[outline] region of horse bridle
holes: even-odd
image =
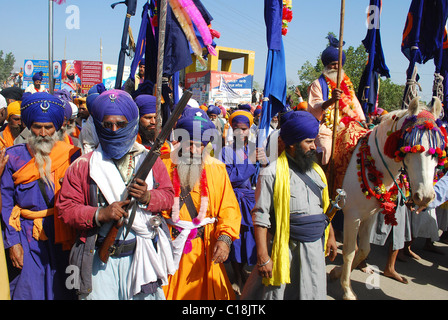
[[[375,130],[375,143],[377,150],[378,154],[379,154],[383,164],[387,170],[394,183],[401,194],[402,196],[402,201],[406,202],[407,200],[407,198],[403,191],[399,186],[386,163],[382,154],[380,151],[378,144],[377,133],[378,130]],[[404,160],[404,158],[402,162],[403,166],[402,171],[406,172],[406,166]]]

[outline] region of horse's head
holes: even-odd
[[[421,103],[418,97],[411,101],[408,112],[401,125],[401,138],[399,144],[399,151],[396,155],[396,159],[402,159],[409,179],[413,202],[419,206],[423,206],[428,204],[435,198],[435,194],[433,186],[434,181],[435,169],[439,166],[443,166],[446,157],[445,148],[447,140],[445,128],[443,128],[439,117],[442,110],[442,105],[439,99],[434,97],[428,106]]]

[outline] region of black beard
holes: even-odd
[[[155,140],[155,130],[149,130],[145,127],[143,127],[140,123],[139,126],[139,133],[142,139],[142,143],[153,143]]]
[[[303,174],[308,171],[311,170],[314,162],[317,162],[317,153],[315,150],[311,150],[305,153],[299,144],[298,142],[296,145],[294,157],[291,157],[292,162],[293,161],[299,172]]]

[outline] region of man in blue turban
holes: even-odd
[[[246,283],[241,299],[267,299],[294,300],[327,299],[325,252],[331,253],[330,261],[336,257],[337,247],[326,212],[329,204],[328,190],[324,172],[316,162],[315,152],[316,147],[314,142],[319,130],[319,124],[313,115],[305,111],[297,111],[292,113],[282,125],[280,131],[280,136],[286,147],[278,159],[262,170],[258,178],[255,205],[252,212],[257,252],[257,264]],[[268,232],[274,236],[271,243],[267,240]]]
[[[179,149],[171,153],[171,157],[166,163],[169,174],[172,178],[175,195],[174,205],[171,210],[166,213],[167,222],[171,225],[171,231],[175,253],[175,259],[179,265],[179,272],[170,278],[169,285],[164,290],[168,299],[176,300],[189,299],[202,299],[217,300],[234,299],[234,294],[223,263],[227,260],[233,241],[238,238],[241,219],[237,201],[224,164],[216,158],[211,156],[205,148],[217,136],[215,127],[205,112],[199,108],[191,108],[178,120],[174,134],[174,139],[179,142]]]
[[[198,108],[193,108],[186,111],[182,117],[177,121],[176,129],[181,129],[175,131],[175,134],[180,134],[183,140],[187,138],[189,142],[190,141],[197,143],[202,143],[203,148],[204,147],[215,138],[217,133],[215,125],[213,123],[202,109]],[[183,141],[184,143],[187,141]]]
[[[166,233],[167,229],[158,213],[171,208],[173,203],[174,191],[165,166],[159,157],[145,179],[134,179],[135,174],[149,151],[136,141],[138,131],[139,109],[129,93],[122,90],[114,89],[101,93],[92,104],[90,111],[99,140],[99,145],[93,152],[83,155],[77,165],[68,170],[56,206],[60,209],[62,219],[77,230],[85,240],[84,244],[74,247],[73,264],[80,268],[81,279],[78,293],[85,299],[102,300],[165,299],[162,286],[168,284],[168,275],[175,272],[170,242]],[[106,265],[101,261],[97,252],[113,224],[124,218],[126,222],[119,228],[116,240],[117,249],[109,258]],[[128,213],[122,208],[130,202],[122,197],[126,192],[139,203],[132,224],[127,224]],[[75,257],[82,257],[86,249],[90,248],[94,254],[79,259]],[[159,228],[154,227],[154,221],[163,223]]]
[[[28,94],[23,100],[21,106],[21,114],[23,122],[31,132],[28,137],[26,143],[17,144],[7,149],[6,154],[15,161],[9,161],[6,166],[1,181],[2,215],[4,230],[5,248],[8,249],[13,267],[21,269],[19,275],[11,280],[11,299],[37,300],[52,299],[68,299],[73,298],[65,284],[65,279],[56,275],[65,273],[68,263],[69,250],[74,241],[73,231],[60,220],[58,212],[54,205],[61,186],[61,182],[69,165],[80,155],[80,149],[74,146],[61,141],[58,133],[64,121],[64,105],[61,100],[45,92]]]
[[[157,117],[156,110],[156,97],[152,95],[145,94],[141,94],[135,98],[135,102],[139,110],[139,130],[137,138],[137,142],[142,144],[149,150],[155,142],[156,134]],[[171,146],[169,142],[166,140],[161,149],[161,154],[166,154],[170,152]]]
[[[324,65],[324,69],[320,77],[311,84],[308,90],[308,105],[307,110],[313,114],[317,120],[321,122],[319,133],[316,139],[316,144],[319,154],[320,164],[326,166],[329,162],[331,153],[334,119],[333,111],[337,100],[339,102],[338,108],[339,112],[338,121],[345,117],[348,117],[353,120],[365,123],[366,118],[361,105],[356,96],[352,82],[344,72],[342,68],[345,62],[345,54],[343,54],[341,67],[338,60],[339,54],[339,41],[331,35],[328,35],[329,45],[322,53],[321,59]],[[341,69],[341,82],[338,88],[337,81],[338,69]],[[339,122],[335,125],[339,127]]]
[[[48,91],[42,83],[43,77],[43,73],[44,72],[40,71],[34,74],[32,78],[33,83],[28,86],[25,90],[25,92],[35,93],[38,92],[46,92]]]

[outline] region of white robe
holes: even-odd
[[[162,280],[162,286],[168,284],[168,274],[174,274],[176,270],[174,263],[170,242],[166,234],[160,228],[154,229],[150,226],[149,221],[152,216],[151,212],[138,207],[136,213],[135,219],[132,225],[132,230],[126,240],[132,239],[134,236],[137,242],[134,254],[128,257],[118,258],[110,258],[106,266],[97,263],[100,269],[99,272],[111,273],[109,277],[103,277],[113,280],[120,284],[119,289],[122,293],[121,297],[125,299],[132,299],[141,292],[142,286],[158,280]],[[94,151],[90,160],[90,175],[109,204],[122,200],[126,187],[119,171],[112,160],[104,160],[101,145],[100,146]],[[147,152],[147,149],[140,149],[141,153],[137,155],[135,159],[136,169],[140,166]],[[148,185],[148,189],[152,189],[153,185],[152,170],[145,181]],[[152,240],[155,236],[158,236],[157,245],[157,251]],[[115,263],[118,270],[114,270],[108,266]],[[144,148],[144,147],[134,143],[134,148]],[[117,236],[122,239],[123,233]],[[122,258],[124,262],[119,262]],[[95,259],[98,259],[97,254]],[[100,290],[104,292],[107,290]]]

